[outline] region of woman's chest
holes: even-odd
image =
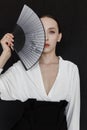
[[[57,80],[58,72],[58,64],[53,64],[55,65],[51,65],[47,66],[49,65],[44,65],[40,66],[42,79],[45,90],[47,94],[48,94],[51,89],[56,81]]]

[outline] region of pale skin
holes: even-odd
[[[46,40],[43,52],[40,58],[39,63],[40,68],[42,76],[44,87],[47,95],[48,95],[51,89],[52,88],[58,74],[59,62],[59,58],[56,56],[55,51],[57,42],[60,42],[62,37],[62,34],[60,33],[59,32],[58,26],[56,21],[52,18],[45,16],[46,17],[42,17],[41,20],[43,24],[45,31],[46,36]],[[4,35],[0,41],[0,43],[2,47],[3,50],[1,55],[0,58],[0,68],[3,68],[6,63],[10,57],[11,55],[11,48],[13,51],[13,45],[14,47],[13,41],[14,43],[14,36],[10,33],[8,33]]]
[[[6,33],[0,41],[0,45],[1,44],[3,50],[1,55],[0,56],[0,68],[3,68],[6,63],[11,56],[11,48],[13,51],[13,45],[14,47],[13,41],[14,43],[14,37],[11,33],[7,33],[7,35]]]
[[[39,63],[40,67],[43,80],[43,82],[45,89],[47,95],[48,95],[51,89],[52,88],[55,81],[58,73],[59,63],[59,58],[56,56],[55,51],[57,42],[60,42],[62,37],[62,35],[63,34],[59,33],[57,23],[54,19],[48,17],[45,17],[41,18],[41,20],[44,26],[46,37],[46,41],[42,55],[39,61]]]

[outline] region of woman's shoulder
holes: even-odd
[[[66,68],[68,69],[66,70],[78,70],[78,66],[73,62],[69,60],[65,59],[60,56],[59,56],[61,64],[61,66],[65,67]]]

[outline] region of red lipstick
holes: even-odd
[[[47,42],[45,45],[46,48],[50,46]]]

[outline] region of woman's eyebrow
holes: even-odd
[[[55,27],[51,27],[48,29],[57,29]]]

